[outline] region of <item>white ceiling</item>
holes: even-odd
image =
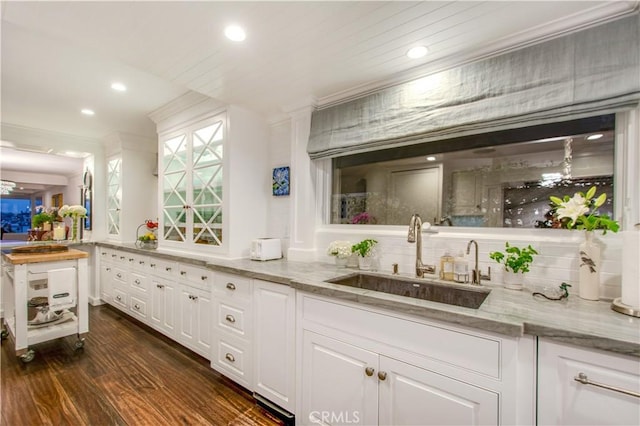
[[[518,1],[328,2],[186,2],[41,2],[3,1],[1,37],[1,123],[90,138],[101,138],[115,131],[155,137],[155,127],[147,114],[189,90],[255,110],[271,120],[279,119],[287,108],[313,98],[322,105],[449,66],[500,52],[637,11],[638,1],[576,1],[522,2]],[[228,23],[242,24],[248,33],[244,43],[230,42],[222,33]],[[424,59],[412,60],[405,56],[406,49],[419,43],[431,50]],[[112,81],[121,81],[130,88],[125,94],[110,90]],[[92,108],[97,114],[89,118],[78,113],[81,108]]]

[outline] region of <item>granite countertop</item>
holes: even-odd
[[[209,257],[184,257],[179,254],[161,250],[139,250],[132,244],[97,243],[101,246],[145,253],[169,260],[184,262],[218,271],[225,272],[287,285],[300,290],[390,310],[516,337],[526,334],[543,337],[576,345],[640,357],[640,319],[610,310],[611,301],[589,301],[578,298],[577,293],[561,301],[552,301],[533,295],[528,290],[519,291],[509,290],[497,285],[482,285],[492,290],[490,294],[478,309],[467,308],[324,282],[331,279],[358,272],[355,268],[339,268],[331,264],[318,262],[299,262],[280,260],[262,262],[245,259],[235,260],[213,259]]]

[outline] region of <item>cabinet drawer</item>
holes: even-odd
[[[194,267],[189,265],[179,264],[178,267],[178,276],[181,280],[186,281],[200,288],[209,289],[211,284],[209,284],[212,280],[212,271],[205,268]]]
[[[230,300],[242,300],[251,301],[251,279],[232,274],[222,273],[216,273],[215,280],[215,289],[217,293]]]
[[[117,288],[114,288],[113,293],[113,298],[112,300],[115,306],[121,309],[126,310],[127,306],[127,293]]]
[[[112,275],[114,282],[114,286],[119,286],[125,289],[128,283],[128,272],[120,267],[115,267],[114,265]]]
[[[335,302],[304,295],[302,299],[304,320],[340,331],[372,340],[379,340],[381,336],[385,336],[385,343],[391,346],[427,357],[440,362],[495,378],[500,378],[501,344],[500,338],[476,334],[469,331],[457,330],[437,324],[428,324],[394,316],[390,314],[384,314],[348,305],[342,302]],[[472,350],[473,356],[468,356]]]
[[[251,361],[250,346],[245,342],[224,336],[216,336],[214,343],[214,347],[212,357],[212,367],[218,371],[228,376],[237,382],[250,389],[251,387]]]
[[[129,273],[129,278],[130,286],[142,292],[146,292],[148,287],[148,277],[135,272]]]
[[[219,302],[218,317],[217,326],[221,329],[244,338],[248,338],[248,330],[245,329],[246,319],[247,314],[243,308],[232,306],[224,302]]]
[[[175,276],[177,273],[177,263],[172,261],[168,261],[151,257],[150,256],[148,264],[149,268],[153,274],[159,276],[164,277]]]
[[[141,298],[132,295],[130,298],[130,304],[129,308],[132,313],[139,317],[146,318],[146,301]]]

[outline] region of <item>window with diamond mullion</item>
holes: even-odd
[[[120,231],[121,192],[121,158],[114,158],[108,162],[107,181],[107,230],[109,235],[119,235]]]
[[[193,225],[191,237],[191,241],[197,244],[213,245],[218,246],[222,245],[223,240],[222,225],[222,207],[223,199],[222,195],[223,175],[223,123],[220,121],[194,131],[192,145],[192,205],[191,212],[193,219]]]
[[[186,133],[168,140],[164,143],[163,166],[163,239],[170,241],[175,241],[184,242],[186,239],[188,223],[187,207],[188,203],[187,196],[188,192],[187,183],[187,142]]]

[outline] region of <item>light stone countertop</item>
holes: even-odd
[[[329,263],[276,260],[262,262],[245,259],[237,260],[214,259],[210,257],[185,257],[179,254],[161,250],[139,250],[132,244],[116,244],[99,242],[99,246],[143,253],[170,260],[185,262],[215,270],[287,285],[300,290],[376,307],[516,337],[526,334],[534,335],[576,345],[640,357],[640,319],[625,315],[611,310],[609,301],[589,301],[581,299],[571,292],[569,298],[561,301],[550,301],[532,294],[527,290],[519,291],[509,290],[497,285],[485,285],[492,291],[478,309],[467,308],[324,282],[330,279],[358,272],[355,268],[339,268]]]

